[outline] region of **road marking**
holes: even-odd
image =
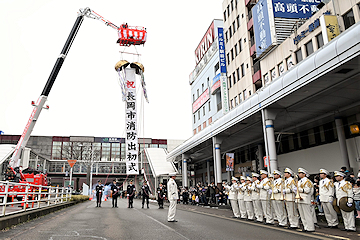
[[[312,238],[319,239],[328,240],[330,236],[331,237],[337,239],[348,239],[350,240],[350,238],[343,237],[339,236],[314,232],[311,234],[315,234],[318,236],[312,236],[312,235],[308,233],[304,233],[299,231],[295,231],[287,229],[277,227],[269,225],[261,225],[261,227],[262,227],[279,231],[288,232],[286,233],[291,233]],[[244,221],[232,218],[225,217],[218,215],[202,212],[194,210],[190,210],[195,213],[196,213],[220,218],[237,222],[239,222],[259,227],[259,225],[260,224],[247,221]],[[186,211],[186,210],[179,209],[179,210]]]
[[[183,238],[187,240],[191,240],[190,239],[178,232],[174,229],[166,225],[154,218],[141,211],[137,210],[139,209],[133,209],[145,215],[152,220],[164,227],[171,231],[175,232],[177,234]]]

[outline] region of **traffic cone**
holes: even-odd
[[[25,203],[26,199],[26,195],[24,195],[22,199],[21,207],[23,207]],[[29,207],[27,202],[26,204],[26,208],[28,208]]]

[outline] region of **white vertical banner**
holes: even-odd
[[[227,76],[222,76],[224,75],[220,76],[221,86],[221,92],[222,104],[222,108],[223,114],[227,114],[229,111],[229,104],[228,93]]]
[[[137,129],[136,92],[136,77],[134,68],[128,68],[130,69],[125,69],[126,73],[126,89],[127,87],[125,106],[125,113],[126,135],[125,139],[126,149],[126,175],[132,175],[139,174],[138,159],[138,142]]]

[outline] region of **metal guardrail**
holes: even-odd
[[[71,200],[71,192],[69,188],[37,185],[11,182],[7,181],[0,181],[0,209],[1,207],[0,217],[1,217],[18,213],[50,206],[59,204]],[[18,201],[17,198],[19,198],[22,197],[22,201]],[[12,201],[7,201],[10,199]],[[22,209],[17,209],[20,207]]]

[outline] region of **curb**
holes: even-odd
[[[53,206],[46,207],[39,209],[30,210],[22,213],[12,215],[1,217],[0,218],[0,230],[4,230],[18,224],[40,217],[59,210],[65,208],[72,206],[80,202],[78,202],[72,201],[74,202],[68,202],[60,204]]]

